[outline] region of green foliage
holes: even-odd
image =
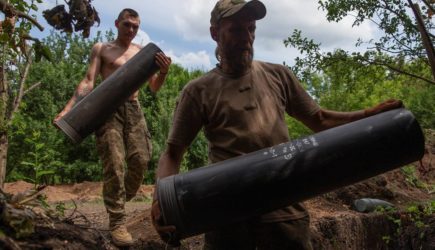
[[[31,58],[34,53],[34,60],[40,61],[43,56],[46,60],[51,60],[51,51],[44,43],[29,35],[30,30],[35,26],[40,24],[33,20],[34,16],[30,16],[30,12],[38,10],[36,3],[42,3],[42,0],[32,0],[31,1],[17,0],[12,1],[5,1],[8,7],[0,12],[6,13],[3,21],[2,19],[2,30],[0,33],[0,48],[1,46],[0,68],[4,68],[11,82],[5,82],[8,93],[8,101],[13,100],[17,95],[17,90],[20,86],[19,82],[23,79],[23,69],[25,64],[29,62],[29,58]],[[22,13],[21,17],[16,16],[17,11]],[[0,105],[4,105],[5,100],[1,99],[2,103]],[[0,117],[3,121],[5,117]],[[10,109],[8,112],[12,112]]]
[[[369,45],[374,45],[375,51],[385,51],[393,53],[399,53],[411,60],[421,58],[425,55],[425,50],[421,40],[420,34],[410,8],[408,0],[386,0],[382,1],[370,0],[357,1],[353,0],[320,0],[319,3],[321,9],[327,12],[326,16],[328,21],[340,22],[345,17],[349,16],[354,18],[353,26],[359,26],[365,21],[370,20],[377,25],[383,34],[378,41],[368,41]],[[433,31],[435,27],[426,1],[417,0],[412,2],[419,4],[422,8],[423,12],[423,18],[426,28],[429,32]],[[364,41],[359,41],[358,44],[359,46]],[[431,3],[432,8],[435,6]]]
[[[421,180],[418,176],[418,172],[414,165],[408,165],[403,167],[402,166],[401,170],[405,177],[405,179],[407,182],[408,183],[414,187],[421,189],[423,189],[427,192],[429,193],[433,191],[434,190],[434,186],[432,184],[432,186]]]
[[[35,62],[40,62],[42,57],[43,57],[49,61],[52,61],[53,59],[50,49],[42,44],[40,41],[35,41],[33,48],[35,52]]]
[[[152,158],[149,164],[145,179],[146,183],[154,183],[154,172],[157,166],[158,160],[161,154],[166,149],[166,140],[168,136],[170,127],[172,123],[172,118],[178,96],[184,86],[191,80],[201,75],[204,72],[197,70],[193,71],[189,71],[176,64],[172,64],[166,79],[165,85],[156,93],[152,93],[148,87],[141,88],[139,98],[148,126],[152,139],[153,149]],[[204,135],[201,132],[188,150],[185,158],[182,164],[182,169],[191,169],[205,165],[207,158],[207,147]]]
[[[31,135],[24,140],[24,146],[30,149],[29,150],[20,163],[21,165],[21,172],[27,174],[25,175],[34,180],[35,185],[40,184],[54,184],[54,179],[55,171],[60,165],[61,167],[61,162],[55,160],[57,152],[52,149],[46,147],[45,143],[41,142],[41,133],[35,130]]]
[[[42,3],[42,0],[33,0],[29,2],[30,1],[18,0],[10,0],[9,3],[13,5],[16,9],[20,11],[25,12],[29,11],[31,9],[36,11],[37,10],[38,10],[36,3]]]
[[[59,202],[55,204],[55,211],[61,216],[65,216],[66,207],[64,202]]]
[[[387,219],[393,223],[396,226],[395,235],[387,235],[382,237],[386,244],[390,244],[393,239],[399,237],[408,226],[414,227],[418,230],[420,239],[423,239],[430,228],[430,225],[426,223],[432,218],[435,210],[435,201],[430,201],[419,204],[411,204],[407,206],[404,210],[400,210],[396,208],[390,207],[384,208],[380,207],[375,211],[385,214]]]
[[[400,235],[403,229],[402,226],[401,213],[394,207],[385,207],[379,206],[376,208],[376,212],[382,213],[385,214],[387,219],[393,223],[396,227],[396,231],[394,236]],[[388,239],[387,242],[388,244],[391,239],[391,237],[387,237],[383,236]]]
[[[286,121],[288,128],[290,139],[295,139],[312,134],[313,132],[307,127],[302,123],[295,119],[289,116],[286,116]]]
[[[417,176],[416,169],[414,166],[410,165],[409,165],[401,168],[402,173],[404,173],[406,181],[410,184],[416,187],[421,188],[422,186],[421,182]]]
[[[311,95],[322,107],[333,110],[346,111],[363,109],[374,105],[388,99],[393,98],[402,100],[406,108],[410,109],[417,118],[423,128],[434,128],[435,124],[435,118],[433,110],[435,110],[435,90],[435,85],[427,85],[425,81],[412,79],[405,75],[389,70],[382,66],[370,64],[361,64],[359,58],[354,55],[348,55],[344,50],[337,50],[324,56],[319,63],[315,65],[315,72],[307,68],[299,72],[299,77],[304,80],[306,88]],[[419,61],[405,62],[396,58],[396,63],[416,75],[425,75],[429,76],[429,71],[423,61]],[[299,61],[301,65],[305,65],[305,61],[316,60],[309,56]],[[379,57],[388,58],[393,62],[395,58],[380,54]]]
[[[390,244],[391,240],[391,236],[385,235],[387,236],[382,236],[382,240],[388,245]]]
[[[32,152],[31,144],[26,142],[35,130],[41,135],[34,143],[44,143],[44,153],[51,155],[51,161],[61,162],[50,169],[56,172],[54,182],[75,182],[89,180],[100,180],[102,171],[98,161],[98,157],[95,151],[95,145],[93,136],[89,137],[79,145],[75,145],[51,124],[53,119],[71,97],[77,84],[85,75],[89,58],[89,54],[94,43],[103,39],[99,33],[95,39],[85,39],[76,35],[61,35],[57,33],[53,33],[43,41],[48,45],[53,53],[53,63],[43,60],[34,64],[30,72],[28,82],[42,82],[41,86],[28,93],[23,99],[20,112],[16,114],[12,123],[9,135],[8,174],[8,180],[24,176],[31,179],[35,176],[29,171],[30,165],[21,165],[22,161],[34,164],[34,159],[28,159],[28,152]]]
[[[180,168],[182,172],[183,172],[200,167],[207,165],[208,159],[208,146],[207,141],[203,132],[200,132],[199,134],[194,140],[188,150],[184,158]]]
[[[407,76],[408,81],[424,81],[433,85],[435,81],[431,71],[423,41],[410,7],[407,0],[389,0],[383,1],[367,0],[363,1],[345,0],[319,0],[320,8],[326,11],[327,20],[337,22],[346,17],[354,18],[353,26],[357,26],[366,21],[376,24],[382,34],[379,40],[362,41],[360,38],[356,43],[356,47],[367,46],[364,52],[350,52],[341,50],[332,52],[323,52],[319,43],[302,36],[302,31],[294,30],[291,36],[284,40],[284,46],[296,48],[304,57],[295,57],[295,64],[292,68],[303,81],[308,81],[311,74],[320,73],[325,68],[344,59],[352,58],[352,63],[362,68],[370,65],[383,67],[386,71],[390,71],[396,74]],[[427,1],[417,1],[423,12],[423,21],[432,42],[435,37],[433,33],[435,28],[434,19],[431,13],[435,7],[433,2],[429,6]]]
[[[322,70],[321,64],[323,55],[320,51],[320,44],[316,43],[312,40],[302,36],[302,31],[295,29],[290,37],[284,40],[283,42],[286,47],[294,47],[302,54],[306,54],[306,58],[295,57],[295,65],[291,68],[300,79],[305,82],[309,79],[313,72]]]

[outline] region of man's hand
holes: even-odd
[[[168,73],[170,64],[171,64],[171,58],[166,56],[163,52],[158,52],[155,57],[156,63],[159,67],[160,69],[160,74],[164,75]]]
[[[172,246],[176,247],[180,246],[180,242],[178,238],[174,235],[176,235],[176,227],[171,225],[169,226],[165,226],[163,222],[163,218],[162,218],[158,200],[153,200],[151,212],[151,216],[153,225],[157,232],[160,236],[162,240]]]
[[[171,58],[166,56],[163,52],[158,52],[155,56],[155,62],[159,68],[160,69],[159,74],[157,74],[153,76],[149,79],[149,86],[152,92],[156,93],[164,83],[167,74],[169,70],[169,67],[171,63]]]
[[[375,106],[370,108],[365,109],[365,117],[373,116],[374,115],[390,110],[403,107],[403,104],[401,100],[389,99],[389,100],[382,102]]]
[[[55,123],[62,118],[67,112],[68,114],[68,111],[64,109],[65,110],[63,110],[54,118],[53,123],[53,124],[57,124]]]

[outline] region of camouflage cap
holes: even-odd
[[[219,0],[216,4],[211,13],[211,17],[210,22],[212,26],[218,24],[221,19],[231,16],[243,9],[249,10],[254,16],[256,20],[262,19],[266,14],[266,8],[264,4],[258,0],[245,1],[243,0]]]

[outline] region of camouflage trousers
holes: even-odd
[[[249,221],[230,226],[221,230],[213,231],[205,234],[205,241],[203,249],[208,250],[234,249],[241,250],[312,250],[313,248],[311,243],[310,220],[308,216],[302,218],[288,221],[268,223],[263,223],[255,221]]]
[[[104,180],[103,189],[103,197],[105,206],[109,216],[109,228],[113,229],[125,223],[125,202],[133,198],[138,190],[143,180],[144,173],[151,156],[152,149],[149,131],[138,101],[128,101],[117,109],[116,113],[109,118],[96,132],[96,138],[97,150],[103,166],[103,176]]]

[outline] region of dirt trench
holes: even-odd
[[[384,214],[380,213],[373,213],[363,214],[351,211],[339,211],[334,213],[328,212],[327,216],[313,218],[311,224],[313,237],[312,242],[315,249],[333,250],[338,249],[353,249],[357,250],[364,249],[370,250],[375,249],[414,249],[431,250],[435,249],[435,216],[423,218],[425,227],[418,228],[414,222],[409,219],[402,220],[400,227]],[[72,249],[77,250],[84,249],[119,249],[110,243],[110,237],[104,222],[99,221],[93,225],[86,224],[82,221],[76,220],[74,224],[70,223],[56,223],[53,228],[39,226],[31,237],[21,240],[15,240],[20,249]],[[127,249],[143,249],[147,250],[162,249],[183,249],[196,250],[202,249],[203,241],[203,234],[182,240],[181,248],[172,248],[161,241],[152,227],[149,214],[150,210],[146,208],[133,211],[128,221],[128,229],[136,240],[135,244]],[[13,248],[2,248],[0,236],[0,249],[15,249]],[[94,218],[90,215],[88,219],[93,223]],[[394,216],[405,216],[398,213]],[[136,205],[144,205],[140,203]],[[100,209],[95,214],[99,213]]]
[[[421,164],[415,163],[416,172],[411,176],[409,172],[398,169],[370,179],[314,198],[304,202],[310,214],[312,233],[312,242],[315,249],[335,250],[340,249],[365,250],[382,249],[407,250],[411,249],[428,250],[435,250],[435,217],[433,211],[429,213],[425,212],[425,205],[435,210],[435,167],[432,162],[432,156],[435,152],[435,148],[431,147]],[[54,205],[58,202],[66,202],[73,200],[76,208],[69,207],[66,212],[66,220],[56,222],[49,226],[45,225],[37,225],[33,234],[29,237],[19,239],[8,236],[8,232],[0,233],[0,249],[119,249],[111,244],[108,229],[108,219],[101,198],[101,183],[93,183],[89,182],[72,185],[49,186],[44,190],[48,202]],[[202,249],[203,241],[203,234],[183,240],[181,248],[172,248],[160,240],[151,223],[150,214],[150,198],[153,191],[153,186],[143,185],[132,202],[127,203],[126,208],[128,216],[127,226],[137,243],[128,249],[186,249],[193,250]],[[362,198],[373,198],[382,199],[395,205],[396,210],[391,212],[381,212],[361,213],[354,210],[352,206],[353,200]],[[30,189],[34,185],[22,182],[6,183],[5,191],[11,193],[18,193]],[[412,177],[416,177],[424,186],[418,185]],[[411,206],[415,208],[412,212],[408,211]]]

